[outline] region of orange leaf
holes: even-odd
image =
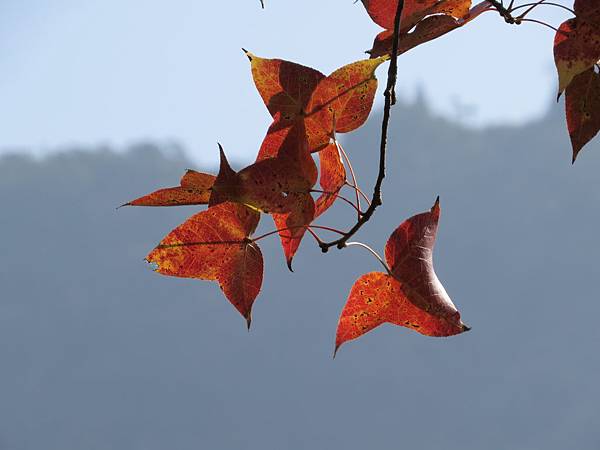
[[[244,50],[251,64],[251,70],[256,87],[273,118],[277,113],[281,113],[283,119],[292,119],[297,115],[302,113],[308,102],[312,93],[318,84],[325,76],[314,69],[291,62],[278,59],[264,59]]]
[[[327,144],[335,132],[344,133],[352,131],[361,126],[366,121],[371,110],[378,83],[374,72],[388,57],[380,58],[363,60],[355,62],[338,69],[320,82],[310,98],[306,113],[307,133],[309,137],[309,142],[321,142],[320,148]],[[311,149],[318,148],[314,145]]]
[[[555,36],[554,45],[554,56],[559,78],[559,88],[558,92],[559,96],[567,87],[577,75],[592,67],[600,58],[600,25],[594,24],[577,17],[566,21],[560,26]]]
[[[391,275],[378,272],[372,272],[362,276],[354,284],[340,318],[336,335],[336,351],[345,342],[357,338],[383,323],[390,323],[409,328],[427,336],[452,336],[470,329],[462,323],[459,313],[435,274],[432,257],[440,211],[438,200],[430,211],[414,216],[401,224],[390,237],[386,245],[386,260],[390,268]]]
[[[212,187],[216,177],[212,175],[198,172],[192,170],[188,170],[181,179],[179,187],[167,188],[158,190],[152,193],[129,202],[121,206],[154,206],[152,207],[165,206],[199,205],[208,203],[210,196]]]
[[[371,109],[377,84],[374,74],[375,69],[388,58],[359,61],[340,68],[327,77],[314,70],[301,65],[277,59],[265,59],[246,52],[251,64],[253,78],[261,96],[274,119],[259,152],[259,159],[277,154],[279,145],[286,139],[287,134],[296,121],[301,119],[306,121],[306,131],[310,152],[317,152],[328,144],[334,132],[347,132],[355,129],[364,123]],[[336,124],[334,131],[334,116]]]
[[[288,204],[290,208],[290,212],[285,214],[272,214],[277,229],[281,230],[279,234],[284,253],[289,270],[292,270],[292,261],[300,245],[302,239],[308,227],[315,218],[315,203],[310,193],[292,193],[288,195]]]
[[[170,232],[146,258],[148,262],[156,265],[155,271],[164,275],[217,281],[227,298],[246,319],[249,326],[251,319],[251,311],[253,303],[261,288],[263,273],[263,259],[260,249],[249,237],[257,227],[260,215],[246,207],[235,203],[224,203],[194,215]]]
[[[568,128],[573,148],[573,161],[574,163],[580,150],[600,131],[600,75],[592,68],[576,76],[566,90],[566,111]]]
[[[328,146],[319,152],[320,166],[320,182],[321,188],[324,192],[319,197],[316,202],[315,218],[324,213],[337,199],[337,194],[344,185],[346,181],[346,173],[345,168],[341,160],[339,149],[335,143],[330,143]]]

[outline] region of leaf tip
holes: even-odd
[[[250,62],[251,61],[252,61],[254,57],[254,55],[250,52],[244,48],[242,48],[242,50]]]
[[[219,148],[220,158],[220,165],[222,173],[229,173],[234,172],[229,163],[227,159],[226,155],[222,146],[220,143],[217,143]]]
[[[467,332],[471,330],[473,328],[463,323],[462,324],[462,332]]]
[[[440,211],[440,198],[438,195],[434,204],[431,209],[431,213],[439,215]]]
[[[333,354],[332,359],[335,360],[337,353],[341,345],[340,343],[336,343],[336,344]]]
[[[252,320],[251,313],[249,312],[245,318],[246,318],[246,323],[248,332],[250,332]]]
[[[294,272],[292,265],[293,259],[293,257],[291,257],[286,259],[287,265],[288,268],[290,272]]]

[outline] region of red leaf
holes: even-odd
[[[334,132],[334,118],[337,132],[347,132],[355,129],[364,123],[371,109],[377,84],[374,74],[375,69],[386,59],[359,61],[340,68],[327,77],[312,69],[293,63],[276,59],[265,59],[246,52],[251,64],[254,81],[274,120],[260,149],[259,159],[277,154],[279,145],[286,139],[287,134],[296,121],[301,119],[306,121],[306,131],[310,152],[316,152],[327,146]]]
[[[217,178],[213,186],[210,201],[211,206],[227,201],[231,201],[243,204],[266,213],[289,213],[295,205],[287,196],[292,193],[309,193],[316,182],[318,175],[316,165],[308,149],[304,125],[301,120],[297,120],[295,125],[287,135],[276,156],[260,160],[236,173],[230,166],[222,149],[220,149],[221,159],[221,167]]]
[[[566,90],[566,112],[568,128],[573,148],[573,161],[574,163],[580,150],[600,131],[600,75],[592,68],[576,76]]]
[[[576,76],[590,68],[600,59],[600,26],[589,22],[579,17],[565,21],[560,27],[555,36],[554,47],[554,56],[559,78],[559,95],[565,90]]]
[[[574,5],[574,10],[578,18],[586,21],[595,23],[597,25],[600,20],[600,5],[597,0],[575,0]]]
[[[336,201],[338,192],[344,185],[346,181],[346,173],[345,168],[341,160],[339,149],[335,143],[330,143],[328,146],[319,152],[320,164],[320,182],[321,188],[324,192],[319,197],[316,202],[315,218],[321,215]]]
[[[121,206],[154,206],[152,207],[165,206],[199,205],[208,203],[210,196],[212,187],[216,177],[210,174],[200,173],[192,170],[188,170],[181,179],[179,187],[167,188],[158,190],[152,193],[129,202]]]
[[[459,18],[468,14],[471,4],[471,0],[405,0],[403,7],[401,19],[401,31],[406,32],[412,28],[421,20],[428,15],[444,13]],[[395,15],[398,5],[398,0],[362,0],[362,2],[373,21],[382,27],[393,31]]]
[[[483,1],[470,9],[467,14],[459,18],[455,18],[454,14],[462,10],[459,8],[455,9],[449,8],[452,13],[448,15],[435,15],[426,17],[416,24],[416,26],[412,32],[403,32],[399,35],[398,48],[398,54],[402,54],[419,45],[428,42],[464,25],[470,22],[484,12],[491,10],[491,5],[487,1]],[[372,49],[368,51],[371,57],[377,57],[391,53],[393,45],[393,29],[388,29],[378,34],[375,39]]]
[[[217,281],[227,298],[246,319],[249,326],[251,319],[251,307],[261,288],[263,273],[263,259],[259,247],[249,237],[257,227],[260,215],[246,207],[232,203],[223,203],[193,216],[169,233],[146,258],[149,263],[156,264],[156,271],[164,275]]]
[[[344,342],[357,338],[385,322],[406,327],[428,336],[449,336],[458,334],[470,329],[460,320],[460,315],[436,275],[433,266],[432,255],[440,212],[438,200],[430,211],[414,216],[401,224],[390,237],[386,246],[386,259],[392,275],[378,272],[372,272],[361,277],[354,284],[340,318],[336,335],[336,351]]]
[[[256,87],[272,116],[275,117],[277,113],[281,113],[283,119],[293,119],[295,115],[301,114],[308,102],[312,93],[318,84],[325,76],[317,70],[291,62],[278,59],[264,59],[244,50],[251,63],[252,74]]]
[[[292,270],[292,261],[300,245],[302,239],[308,227],[315,218],[315,203],[310,193],[292,193],[288,195],[288,205],[290,205],[290,212],[285,214],[273,214],[273,218],[277,229],[281,230],[279,234],[286,261],[289,269]]]
[[[319,83],[312,95],[309,102],[306,115],[307,131],[309,138],[309,142],[321,142],[320,148],[329,143],[330,138],[334,136],[334,132],[345,133],[355,130],[366,121],[371,110],[378,83],[374,72],[388,57],[363,60],[345,66],[335,71]],[[316,149],[317,145],[310,148]]]

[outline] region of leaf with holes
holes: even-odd
[[[255,231],[259,222],[260,214],[242,205],[231,203],[223,203],[196,214],[170,232],[145,259],[156,266],[155,271],[164,275],[187,278],[194,278],[217,281],[226,297],[247,321],[250,327],[252,306],[261,288],[263,273],[263,258],[259,246],[248,237]]]
[[[574,163],[580,151],[589,141],[595,137],[600,130],[600,75],[592,68],[576,76],[566,90],[566,98],[565,103],[568,128],[573,149],[573,161]]]
[[[293,207],[294,202],[290,202],[288,196],[292,193],[309,193],[316,182],[318,174],[317,168],[312,156],[308,151],[303,121],[297,121],[296,125],[286,138],[276,156],[263,159],[256,162],[236,173],[229,164],[222,148],[220,146],[220,157],[221,161],[219,173],[213,186],[210,201],[211,206],[227,201],[231,201],[241,203],[265,213],[289,213]]]
[[[576,76],[594,66],[600,58],[600,25],[585,20],[582,18],[578,17],[566,21],[560,26],[555,36],[554,45],[554,57],[559,79],[559,86],[558,95],[562,94]]]
[[[372,272],[362,276],[355,282],[339,320],[336,336],[336,352],[343,343],[357,338],[384,323],[390,323],[412,329],[424,335],[440,337],[459,334],[470,329],[461,321],[459,313],[435,274],[432,257],[440,212],[439,199],[429,211],[412,217],[403,223],[392,233],[386,245],[385,257],[391,273]]]
[[[305,121],[310,152],[316,152],[327,146],[334,132],[344,133],[356,129],[365,122],[371,110],[377,86],[374,70],[388,58],[384,57],[376,59],[358,61],[340,68],[327,77],[313,69],[294,63],[277,59],[265,59],[245,51],[251,63],[252,74],[257,89],[274,120],[259,151],[259,159],[277,154],[278,147],[287,137],[288,133],[298,119]]]
[[[149,206],[153,207],[166,206],[199,205],[207,204],[211,194],[211,189],[216,178],[214,175],[196,172],[192,170],[188,170],[181,179],[179,187],[161,189],[142,197],[138,198],[127,203],[121,206]]]

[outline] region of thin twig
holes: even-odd
[[[316,225],[299,225],[293,226],[274,230],[261,235],[250,239],[251,242],[256,242],[272,235],[285,231],[297,229],[304,228],[308,229],[309,228],[319,229],[336,233],[343,235],[343,232],[334,228],[324,226]],[[175,244],[176,246],[180,246],[185,244]],[[235,241],[234,243],[239,243],[239,241]],[[203,244],[211,244],[209,243],[200,243]],[[194,245],[198,245],[195,242]]]
[[[513,17],[509,8],[504,7],[504,6],[501,1],[495,0],[487,0],[491,5],[495,7],[498,12],[504,19],[507,23],[511,24],[515,24],[516,22],[515,18]],[[512,3],[511,1],[511,5],[512,7]]]
[[[368,222],[374,213],[378,206],[382,204],[381,188],[385,175],[385,165],[387,145],[387,141],[391,106],[395,104],[396,99],[395,92],[395,88],[397,77],[398,65],[397,65],[400,25],[400,20],[404,4],[404,0],[399,0],[394,23],[393,45],[392,49],[390,65],[388,70],[387,85],[384,93],[385,101],[381,132],[379,170],[378,176],[375,184],[371,204],[365,213],[348,232],[338,239],[330,242],[320,244],[320,247],[323,252],[327,252],[331,247],[344,248],[347,242],[364,224]]]
[[[539,20],[534,19],[522,18],[524,19],[519,19],[520,22],[529,22],[538,24],[546,27],[558,33],[560,32],[559,29],[558,29],[547,23]]]
[[[551,6],[561,8],[575,15],[575,11],[567,6],[556,3],[550,2],[544,2],[540,3],[538,2],[536,3],[528,3],[517,6],[511,9],[511,12],[517,11],[517,10],[528,7],[544,6]]]

